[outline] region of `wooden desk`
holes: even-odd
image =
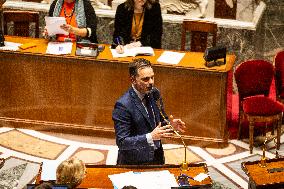
[[[80,188],[113,188],[112,182],[111,181],[108,177],[108,175],[115,174],[132,171],[136,172],[149,171],[154,171],[167,170],[176,176],[176,177],[180,175],[180,169],[178,165],[174,165],[152,166],[124,166],[102,165],[86,165],[87,169],[87,174],[82,183],[77,187]],[[202,163],[200,164],[190,164],[189,166],[189,170],[185,173],[188,175],[192,177],[196,176],[200,173],[207,173],[208,171],[206,166],[207,165]],[[192,180],[188,180],[192,186],[197,186],[201,188],[210,188],[212,184],[211,178],[209,177],[200,182]]]
[[[243,162],[242,164],[242,168],[247,175],[249,176],[249,189],[277,189],[284,188],[284,171],[280,172],[269,173],[268,169],[269,170],[275,168],[284,168],[284,158],[280,158],[278,159],[273,159],[267,160],[267,167],[263,168],[262,168],[258,165],[260,161],[248,162]]]
[[[112,111],[116,100],[129,88],[130,84],[128,77],[128,64],[133,57],[113,59],[108,46],[97,58],[91,57],[81,57],[75,56],[75,43],[71,55],[51,55],[45,54],[48,41],[43,39],[23,38],[6,36],[6,40],[20,43],[32,42],[37,43],[36,47],[21,51],[0,51],[0,86],[1,90],[0,99],[0,118],[3,126],[26,127],[38,130],[58,130],[62,132],[70,132],[80,134],[94,134],[93,131],[104,136],[114,137],[114,131],[112,117]],[[219,67],[208,68],[204,66],[203,53],[188,52],[178,65],[170,65],[157,63],[157,59],[164,50],[155,50],[155,56],[143,56],[152,62],[155,73],[155,84],[160,90],[164,100],[166,112],[180,118],[186,123],[187,127],[184,137],[187,144],[196,144],[200,146],[212,144],[227,145],[227,124],[226,115],[227,93],[227,79],[235,59],[233,55],[227,56],[227,64]]]

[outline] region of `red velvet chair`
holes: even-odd
[[[277,100],[282,101],[280,102],[284,103],[284,50],[277,53],[274,59],[275,68],[275,72],[276,90],[276,94]]]
[[[277,124],[277,149],[281,148],[280,147],[280,139],[282,118],[283,106],[282,104],[268,97],[271,83],[273,79],[274,73],[274,66],[269,62],[262,60],[250,60],[242,63],[236,68],[235,73],[235,78],[238,89],[239,95],[239,139],[241,139],[241,129],[242,123],[245,118],[249,121],[249,136],[250,154],[253,150],[254,134],[254,127],[257,127],[256,122],[264,122],[265,124],[270,123]]]

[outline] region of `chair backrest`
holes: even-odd
[[[276,84],[277,94],[280,94],[284,89],[284,50],[279,52],[278,52],[275,57],[274,59],[275,71],[275,80]]]
[[[188,32],[190,32],[191,39],[190,46],[190,51],[195,52],[203,52],[205,51],[207,47],[207,43],[208,33],[211,33],[213,37],[212,46],[216,46],[217,29],[217,25],[216,23],[201,21],[184,20],[182,26],[182,31],[181,46],[181,50],[185,50],[186,38],[187,31]]]
[[[235,78],[239,94],[239,97],[241,101],[246,97],[250,96],[259,95],[263,95],[268,96],[269,94],[270,87],[273,79],[274,73],[274,68],[273,64],[267,61],[263,60],[250,60],[242,63],[236,68],[235,73]]]
[[[7,24],[12,21],[14,24],[13,35],[20,36],[28,37],[30,32],[30,23],[35,23],[35,37],[38,38],[39,38],[39,14],[38,12],[24,11],[4,11],[3,14],[4,32],[7,36],[8,32]]]

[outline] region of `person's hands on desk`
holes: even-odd
[[[47,27],[45,25],[44,30],[42,34],[42,35],[46,40],[48,38],[48,34]]]
[[[135,41],[137,42],[133,42],[124,46],[120,44],[117,44],[119,45],[115,48],[117,53],[122,54],[124,53],[125,48],[128,49],[134,48],[137,47],[141,47],[142,45],[140,41]]]
[[[59,27],[69,33],[82,37],[86,37],[89,33],[88,34],[88,29],[86,28],[80,28],[74,27],[68,24],[64,24]]]
[[[115,48],[117,53],[122,54],[124,53],[124,46],[123,45],[119,45]]]

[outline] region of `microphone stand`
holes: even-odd
[[[181,170],[183,171],[187,171],[189,166],[187,162],[187,159],[186,154],[187,156],[186,150],[187,148],[183,138],[176,130],[171,124],[170,121],[167,120],[163,112],[162,108],[163,104],[162,106],[162,101],[160,93],[158,89],[157,88],[153,88],[152,91],[153,96],[155,100],[157,106],[164,121],[166,121],[169,126],[170,126],[173,131],[180,139],[181,140],[184,147],[184,159],[180,165],[181,165]],[[157,103],[159,100],[159,104]]]
[[[183,138],[174,128],[171,124],[165,117],[160,108],[159,107],[160,113],[163,118],[172,129],[175,134],[180,138],[184,147],[184,159],[180,165],[181,165],[181,170],[183,171],[187,171],[189,166],[188,165],[187,158],[187,154],[186,150],[187,148]]]

